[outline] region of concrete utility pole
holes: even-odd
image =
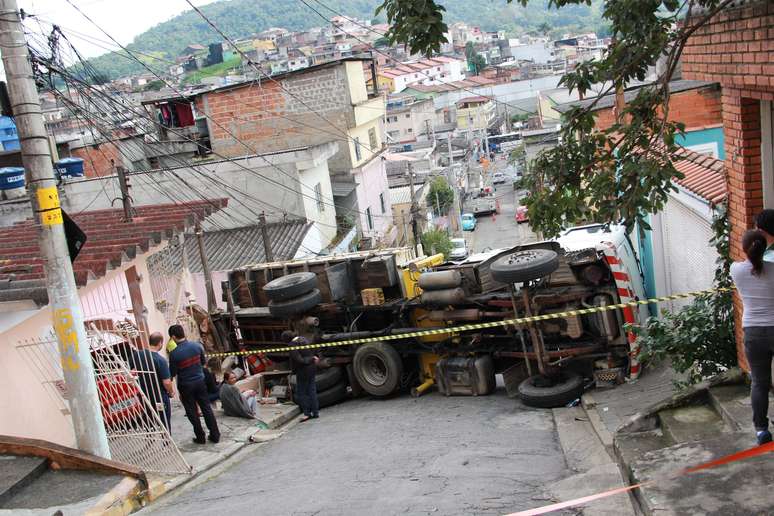
[[[265,259],[266,263],[270,263],[274,261],[272,246],[268,233],[267,223],[266,220],[265,215],[262,211],[259,215],[259,220],[265,254]]]
[[[208,313],[210,314],[217,310],[217,304],[212,283],[212,278],[207,256],[206,255],[202,229],[198,221],[197,222],[195,228],[195,233],[197,240],[205,283],[207,299]]]
[[[64,231],[63,218],[54,177],[48,138],[45,128],[38,95],[16,0],[0,0],[0,51],[7,78],[10,99],[19,137],[28,190],[36,222],[39,226],[39,244],[44,266],[49,302],[53,317],[53,327],[58,338],[62,367],[77,445],[83,451],[109,459],[110,454],[84,321]]]
[[[414,246],[418,254],[418,247],[420,243],[419,237],[417,217],[419,212],[419,208],[415,196],[415,191],[413,171],[411,162],[407,162],[410,188],[411,204],[411,208],[410,212],[411,218],[412,231],[414,242]]]
[[[124,222],[132,222],[132,211],[131,198],[129,194],[129,185],[126,170],[123,166],[116,166],[116,172],[118,177],[124,214]]]

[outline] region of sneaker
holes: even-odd
[[[201,445],[206,444],[206,439],[203,437],[196,437],[191,440],[196,444],[200,444]]]
[[[772,435],[769,430],[757,431],[756,436],[757,442],[759,446],[772,442]]]

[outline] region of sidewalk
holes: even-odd
[[[732,462],[691,474],[670,478],[670,474],[689,467],[755,447],[754,433],[752,429],[749,388],[739,370],[732,370],[695,386],[676,392],[671,383],[676,375],[667,369],[659,368],[645,373],[639,381],[606,391],[593,391],[584,397],[583,406],[599,437],[612,452],[629,484],[656,480],[633,491],[640,513],[647,515],[671,515],[694,514],[717,515],[768,514],[774,504],[774,495],[768,487],[774,482],[774,465],[769,454]],[[582,495],[588,495],[606,490],[590,486]],[[609,498],[622,500],[621,494]],[[612,483],[606,489],[618,487]]]
[[[279,436],[288,428],[277,430],[292,421],[300,412],[298,405],[292,404],[260,405],[257,419],[248,419],[225,416],[218,402],[214,412],[222,435],[218,444],[209,443],[201,445],[192,443],[193,433],[191,425],[187,419],[179,399],[172,399],[172,437],[186,461],[192,468],[191,474],[181,474],[171,477],[163,478],[156,476],[150,476],[163,482],[163,488],[159,487],[155,498],[190,481],[200,473],[207,470],[228,458],[247,445],[267,441]]]

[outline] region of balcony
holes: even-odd
[[[154,141],[145,143],[145,154],[147,158],[185,154],[193,154],[197,152],[198,146],[195,141],[181,140],[168,140],[166,141]]]

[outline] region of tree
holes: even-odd
[[[543,35],[545,36],[547,35],[551,32],[552,28],[548,23],[544,22],[537,27],[537,31]]]
[[[475,49],[473,42],[467,41],[465,48],[465,53],[468,65],[468,69],[476,75],[479,75],[480,71],[486,67],[486,61],[481,54],[478,53]]]
[[[613,42],[602,60],[582,62],[574,70],[564,75],[560,84],[592,100],[588,105],[572,107],[563,117],[559,145],[544,151],[535,159],[533,172],[526,180],[530,192],[525,201],[532,225],[547,237],[556,236],[566,225],[591,220],[603,222],[622,221],[629,229],[638,223],[640,228],[649,229],[647,214],[660,211],[674,188],[672,178],[683,178],[673,165],[674,153],[678,147],[674,139],[685,130],[682,124],[669,121],[669,84],[688,37],[733,0],[666,0],[646,2],[639,0],[605,0],[602,13],[609,26]],[[384,0],[376,12],[384,12],[391,27],[386,35],[391,42],[407,44],[412,52],[428,54],[439,51],[447,28],[443,18],[445,9],[434,0],[418,2],[403,0]],[[618,115],[615,123],[607,129],[596,130],[593,110],[601,97],[622,90],[633,80],[643,81],[658,61],[663,61],[662,73],[652,85],[639,89],[637,94]],[[549,0],[549,6],[557,8],[582,4],[587,0]],[[530,0],[516,0],[525,7]]]
[[[446,231],[438,229],[432,229],[422,234],[420,239],[425,253],[429,255],[433,254],[442,253],[445,257],[449,257],[452,247],[451,241]]]
[[[374,47],[386,47],[390,45],[389,39],[385,37],[380,37],[374,41]]]
[[[428,191],[427,200],[427,205],[439,216],[446,214],[454,201],[454,192],[443,177],[436,177],[431,183]]]

